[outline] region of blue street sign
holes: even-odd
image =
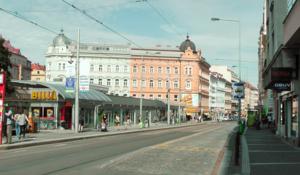
[[[66,92],[67,92],[71,93],[75,91],[75,78],[68,77],[70,78],[66,78],[66,82],[65,86],[66,88]]]

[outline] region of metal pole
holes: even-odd
[[[142,69],[144,60],[144,56],[142,54],[142,62],[141,66],[142,64],[141,71],[141,76],[140,91],[140,120],[142,123],[142,128],[144,125],[144,121],[142,116],[143,114],[142,113],[143,107],[143,103],[142,90],[143,86],[142,88],[143,84],[142,82],[143,80],[143,74]]]
[[[238,57],[239,63],[239,82],[241,82],[241,24],[239,20],[237,21],[238,23],[238,56],[239,58]],[[241,121],[241,98],[239,98],[239,121]]]
[[[168,87],[167,92],[168,97],[167,100],[167,122],[169,126],[170,124],[170,90]]]
[[[79,66],[80,62],[79,61],[79,57],[80,41],[80,30],[78,27],[77,47],[76,64],[76,82],[75,99],[75,132],[78,133],[79,116],[79,74],[80,76]]]
[[[181,122],[181,61],[179,57],[179,65],[180,63],[179,70],[179,101],[178,99],[179,102],[178,111],[179,125]]]

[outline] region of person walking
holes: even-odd
[[[15,126],[15,130],[17,141],[20,141],[20,136],[21,130],[20,129],[19,120],[20,114],[15,114],[14,116]]]
[[[79,132],[83,132],[84,122],[84,120],[82,116],[79,120]]]
[[[25,109],[22,114],[20,114],[18,118],[18,122],[20,127],[21,133],[20,132],[21,136],[23,135],[22,139],[25,139],[26,131],[27,123],[29,122],[28,118],[26,114],[26,113]]]
[[[12,142],[12,133],[13,117],[13,113],[10,107],[9,107],[7,112],[5,113],[6,127],[6,142],[7,144],[11,144]]]

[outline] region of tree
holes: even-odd
[[[2,72],[6,72],[6,84],[11,81],[10,80],[11,75],[9,71],[9,67],[10,69],[11,67],[10,59],[9,59],[11,55],[7,48],[4,47],[4,41],[5,43],[4,37],[3,39],[0,35],[0,71]],[[7,93],[11,93],[13,90],[14,89],[8,86],[6,86],[6,91]]]

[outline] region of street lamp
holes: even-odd
[[[240,31],[241,25],[240,20],[228,19],[223,19],[215,17],[213,17],[212,16],[211,21],[224,21],[228,22],[237,23],[238,25],[238,59],[239,75],[239,81],[241,84],[241,29]],[[241,98],[239,98],[239,122],[241,118]]]

